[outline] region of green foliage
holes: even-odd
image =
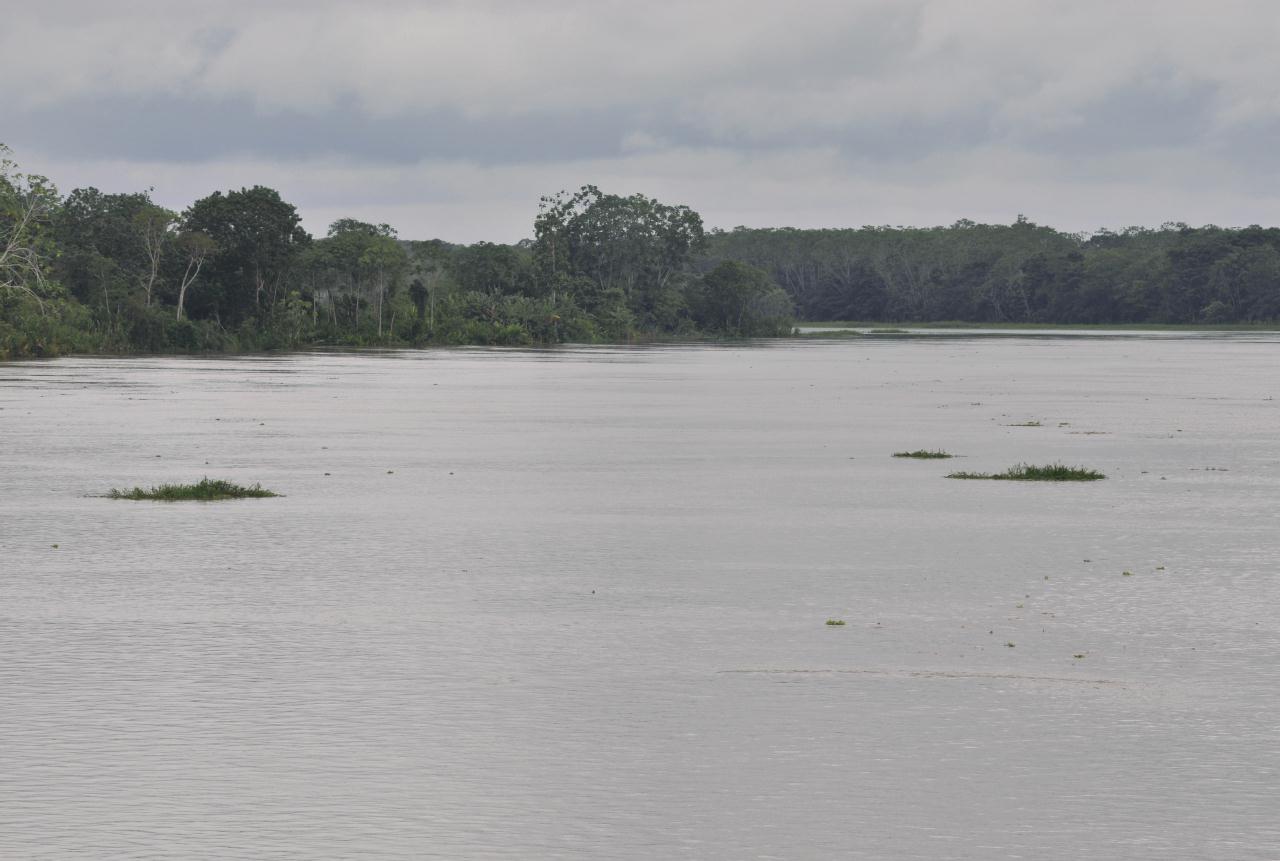
[[[18,298],[35,306],[42,317],[48,312],[47,302],[59,299],[59,290],[49,283],[46,274],[47,263],[57,252],[50,224],[58,205],[57,189],[44,177],[20,172],[14,162],[8,158],[9,149],[0,143],[0,299]]]
[[[949,227],[839,230],[745,229],[706,232],[696,211],[638,195],[617,196],[591,186],[542,198],[533,223],[534,238],[512,245],[399,240],[391,226],[344,218],[315,241],[301,228],[298,212],[273,189],[260,186],[207,195],[179,215],[154,204],[148,192],[108,194],[93,188],[75,189],[63,199],[47,178],[21,173],[0,145],[0,359],[52,356],[68,352],[189,352],[289,349],[304,345],[546,344],[676,337],[769,337],[791,335],[797,309],[806,319],[963,320],[999,325],[1142,323],[1256,324],[1280,318],[1280,229],[1253,227],[1237,230],[1174,224],[1084,236],[1064,233],[1020,219],[1008,226],[961,221]]]
[[[1253,226],[1237,230],[1169,223],[1157,229],[1130,228],[1120,232],[1101,231],[1091,236],[1064,233],[1020,218],[1011,225],[991,225],[962,221],[948,227],[920,228],[869,227],[841,230],[747,229],[711,232],[700,265],[707,269],[726,259],[761,267],[792,297],[803,320],[963,321],[993,323],[1127,324],[1144,323],[1254,323],[1280,320],[1280,229]]]
[[[705,239],[701,217],[686,206],[670,206],[640,195],[625,197],[605,194],[594,186],[584,186],[572,196],[565,193],[543,198],[535,222],[535,239],[531,247],[533,270],[541,293],[554,294],[573,290],[584,307],[608,306],[604,329],[615,333],[623,325],[658,332],[678,332],[688,310],[683,280],[695,254],[704,249]]]
[[[896,458],[929,459],[948,459],[954,456],[942,450],[921,450],[896,452],[892,456]]]
[[[828,626],[836,627],[837,626],[844,626],[847,624],[844,620],[832,618],[828,618],[825,623]]]
[[[703,276],[700,290],[695,303],[695,320],[707,330],[742,336],[778,336],[790,333],[794,325],[794,314],[791,300],[772,280],[765,270],[736,261],[723,261]]]
[[[960,479],[1012,480],[1019,481],[1091,481],[1105,479],[1105,475],[1095,470],[1056,463],[1042,466],[1023,464],[1014,466],[1001,473],[984,473],[960,472],[949,474],[947,478]]]
[[[145,489],[139,486],[128,490],[112,489],[106,496],[115,499],[169,501],[213,501],[230,499],[275,497],[279,495],[263,488],[258,484],[244,486],[223,480],[212,480],[206,477],[193,484],[164,484]]]
[[[275,190],[261,186],[226,193],[216,192],[192,204],[183,217],[184,231],[208,237],[218,252],[210,257],[206,279],[207,289],[194,294],[190,313],[198,318],[215,318],[224,325],[235,325],[254,316],[265,305],[270,305],[287,293],[286,281],[298,252],[309,243],[310,237],[300,226],[300,218],[294,206],[284,201]]]

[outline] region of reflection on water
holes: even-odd
[[[1256,333],[1243,337],[865,339],[752,347],[400,352],[205,359],[71,359],[0,367],[0,856],[16,858],[1043,858],[1259,859],[1280,857],[1280,587],[1276,578],[1280,340]],[[269,486],[285,498],[209,504],[131,503],[100,498],[107,488],[208,476]],[[1083,485],[949,482],[946,472],[1058,460],[1101,469],[1110,479]],[[942,446],[964,460],[903,462],[889,453]]]

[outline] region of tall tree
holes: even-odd
[[[47,228],[50,216],[57,204],[57,191],[45,177],[20,172],[14,162],[9,159],[9,149],[0,143],[0,292],[19,294],[33,301],[41,314],[45,314],[48,285],[45,278],[45,261],[52,252]]]
[[[161,207],[150,204],[134,215],[133,221],[145,251],[146,265],[143,286],[146,307],[152,304],[153,294],[159,275],[163,255],[173,240],[173,229],[177,221],[177,214]]]
[[[178,236],[178,245],[183,254],[186,264],[180,283],[177,300],[176,319],[181,320],[183,316],[186,297],[189,290],[194,284],[207,260],[218,251],[216,242],[206,234],[198,231],[188,231]]]
[[[603,194],[598,187],[587,185],[571,196],[563,193],[543,198],[535,224],[534,258],[538,265],[540,279],[556,288],[582,277],[588,280],[599,294],[620,289],[630,308],[651,326],[667,328],[673,327],[680,303],[678,281],[687,273],[694,254],[704,249],[705,237],[701,216],[688,207],[667,205],[638,194],[627,197]]]
[[[236,324],[257,314],[264,305],[271,305],[285,294],[284,281],[297,254],[311,239],[302,228],[296,208],[282,199],[276,190],[262,186],[215,194],[194,202],[183,216],[184,231],[204,233],[217,245],[218,255],[210,261],[205,297],[206,313],[228,324]]]

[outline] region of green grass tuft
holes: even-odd
[[[947,459],[955,456],[943,450],[921,450],[896,452],[892,456],[896,458],[931,459]]]
[[[828,626],[842,626],[847,625],[845,621],[841,619],[830,618],[824,623]]]
[[[175,501],[210,501],[230,499],[275,497],[279,495],[263,488],[258,483],[247,487],[223,480],[212,480],[206,477],[194,484],[164,484],[145,489],[139,486],[128,490],[113,489],[106,495],[113,499]]]
[[[960,479],[1009,480],[1024,481],[1089,481],[1105,479],[1105,475],[1095,470],[1056,463],[1048,465],[1038,466],[1023,464],[1011,467],[1002,473],[984,473],[960,472],[949,474],[947,478]]]
[[[1007,427],[1041,427],[1043,426],[1041,422],[1037,420],[1032,420],[1025,422],[1008,424]]]

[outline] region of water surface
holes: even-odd
[[[1280,859],[1280,588],[1276,572],[1280,473],[1280,338],[1262,334],[1175,337],[1159,336],[876,339],[715,348],[472,350],[201,359],[67,359],[0,366],[0,856],[10,858],[1130,859]],[[203,475],[264,484],[284,498],[204,504],[139,503],[100,498],[109,487],[198,479]],[[1058,460],[1102,469],[1108,481],[1069,485],[946,481],[945,473]],[[911,462],[890,453],[942,447],[964,459]]]

